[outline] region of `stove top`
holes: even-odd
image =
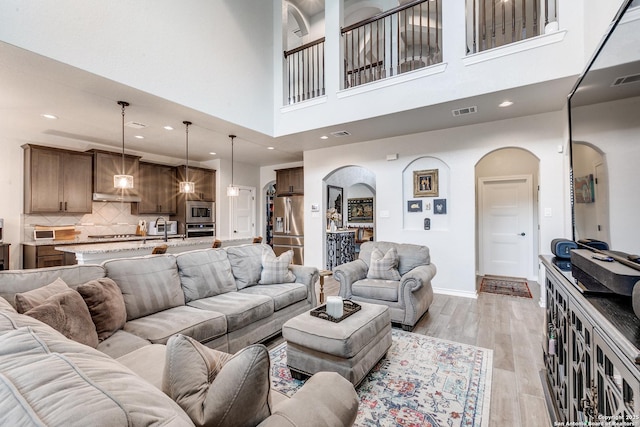
[[[131,234],[119,234],[99,235],[89,235],[88,238],[105,239],[123,238],[142,237],[135,234],[129,233]]]

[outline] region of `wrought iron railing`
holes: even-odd
[[[553,30],[557,29],[556,0],[467,0],[467,21],[471,24],[467,36],[467,53],[474,53],[483,51],[540,35]]]
[[[347,88],[382,79],[442,62],[442,25],[441,0],[417,0],[341,29],[344,45],[344,87]]]
[[[322,38],[293,49],[283,52],[286,61],[287,77],[286,85],[287,87],[287,103],[292,104],[317,97],[325,94],[325,59],[324,55],[325,49],[325,37]]]

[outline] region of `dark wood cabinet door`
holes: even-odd
[[[215,170],[199,168],[189,167],[188,176],[189,181],[194,182],[195,190],[193,194],[187,194],[186,200],[205,201],[215,201]],[[185,171],[186,167],[183,165],[178,168],[177,175],[178,182],[185,180]]]
[[[176,202],[177,194],[179,190],[176,178],[176,168],[171,166],[141,162],[139,166],[139,182],[138,189],[141,200],[138,206],[137,214],[176,214]]]
[[[25,192],[31,193],[25,195],[25,201],[28,196],[29,202],[25,208],[26,213],[42,213],[61,212],[63,208],[63,153],[59,151],[34,148],[29,148],[30,152],[30,159],[29,170],[25,170],[25,174],[29,175],[31,185],[29,189],[25,185]]]
[[[66,153],[63,158],[64,159],[63,166],[63,211],[67,213],[88,213],[92,212],[92,155],[84,153]]]
[[[298,194],[304,194],[304,170],[301,166],[296,168],[292,168],[276,170],[276,196],[284,196]]]
[[[114,175],[122,174],[123,170],[121,154],[104,152],[94,151],[94,187],[94,192],[108,194],[119,194],[120,190],[114,188]],[[125,190],[125,194],[135,196],[139,195],[137,190],[139,178],[139,157],[125,155],[124,164],[124,173],[134,176],[134,188],[130,190]]]

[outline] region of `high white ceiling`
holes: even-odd
[[[562,109],[575,78],[570,78],[408,111],[276,138],[228,122],[22,49],[0,42],[0,125],[2,136],[28,143],[74,148],[81,147],[121,150],[122,141],[120,106],[115,103],[120,99],[132,104],[127,108],[125,120],[143,123],[149,127],[139,130],[126,127],[126,152],[147,153],[181,159],[185,157],[185,137],[183,119],[193,122],[189,132],[189,159],[200,162],[219,158],[230,159],[230,134],[238,135],[234,145],[236,162],[262,166],[301,161],[303,151],[439,129],[497,120]],[[478,113],[455,118],[450,110],[472,105],[478,106]],[[351,136],[321,140],[320,136],[343,130],[350,132]],[[516,103],[510,108],[497,108],[498,104],[507,97]],[[48,120],[41,117],[43,113],[55,113],[59,120]],[[173,125],[174,131],[163,130],[164,125]],[[139,134],[146,138],[140,141],[133,137]]]

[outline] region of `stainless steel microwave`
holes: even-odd
[[[211,223],[215,222],[215,202],[193,201],[186,201],[186,223]]]

